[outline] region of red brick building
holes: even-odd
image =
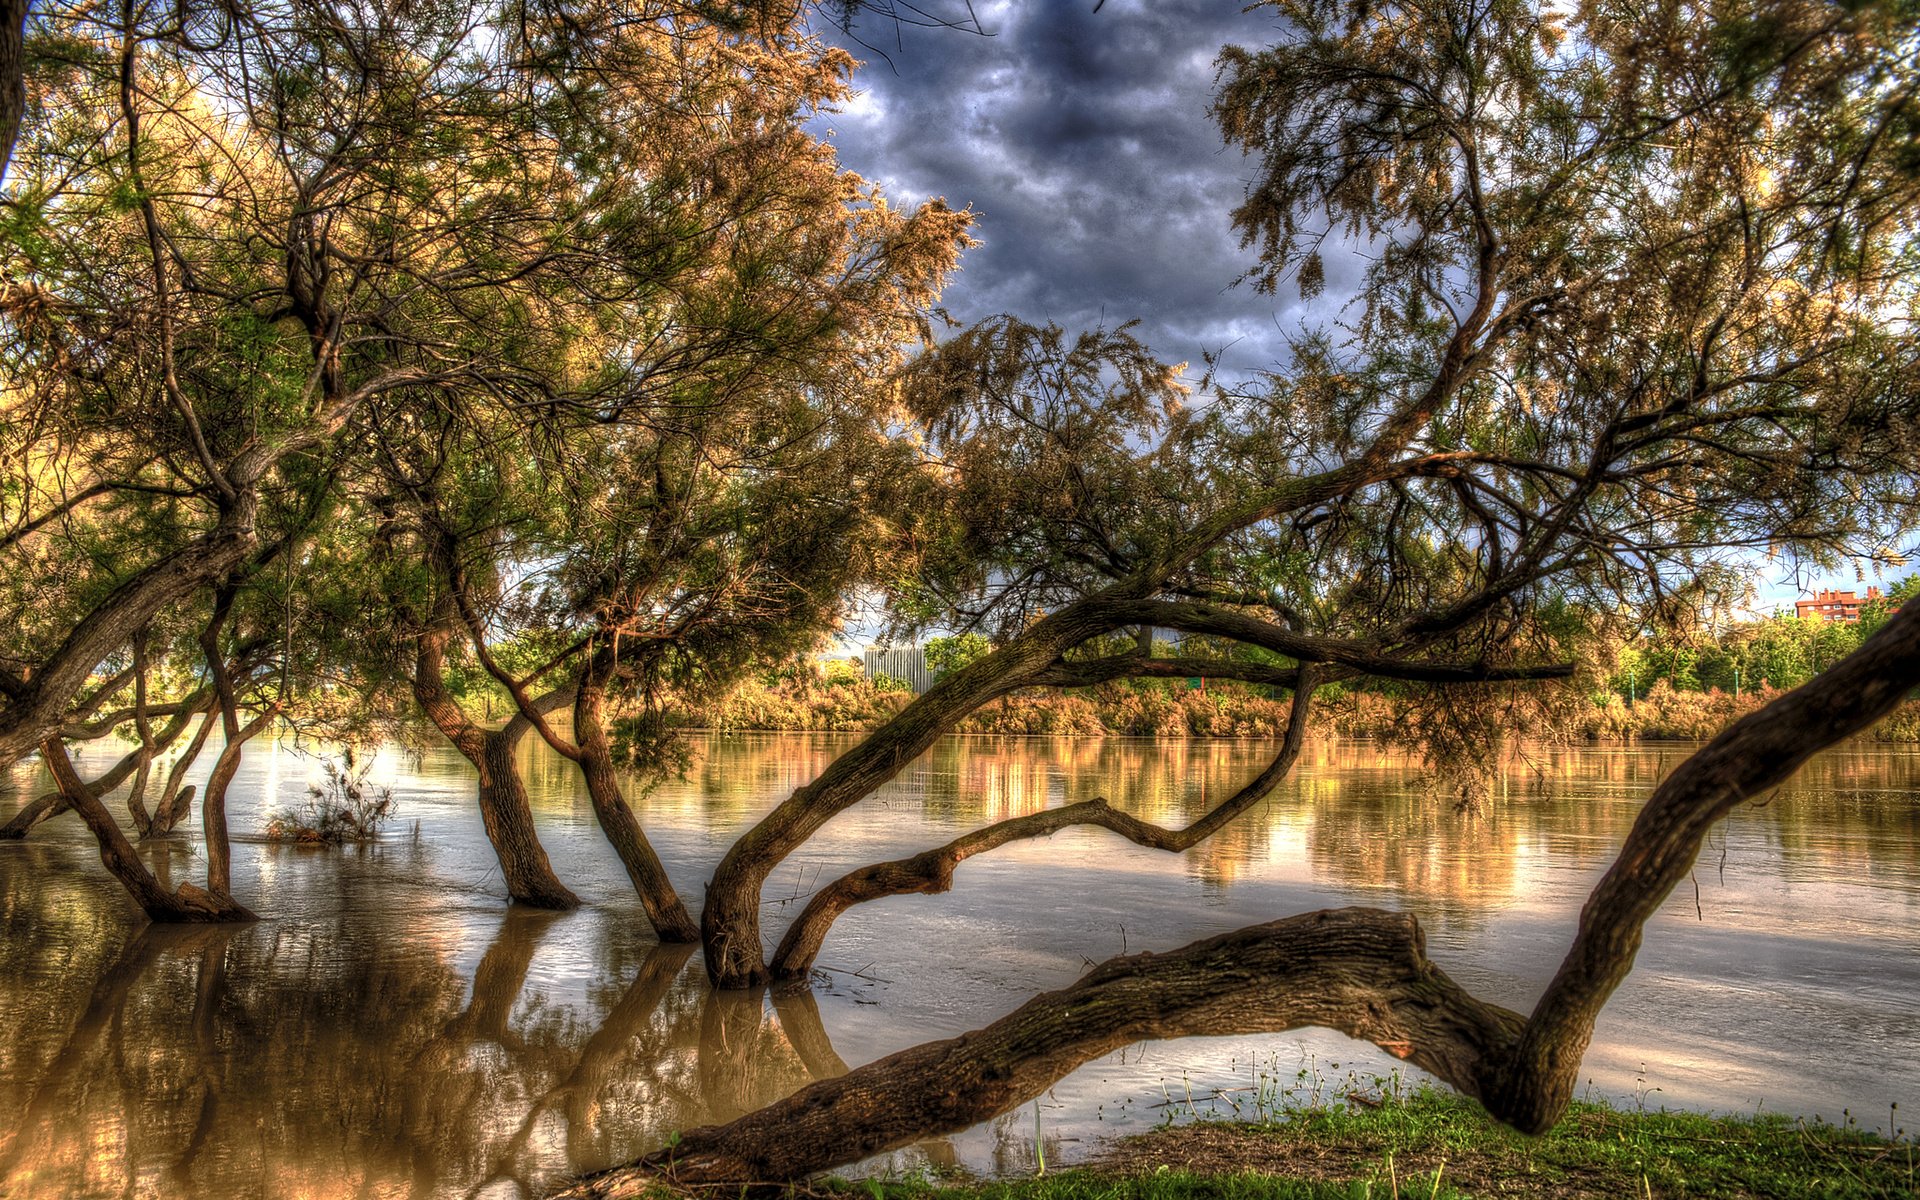
[[[1828,621],[1852,623],[1860,619],[1862,609],[1866,604],[1883,599],[1878,587],[1869,587],[1864,598],[1851,591],[1822,590],[1809,599],[1795,601],[1795,615],[1802,618],[1813,617]]]

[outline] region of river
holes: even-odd
[[[710,996],[696,957],[656,945],[570,765],[538,746],[525,755],[539,826],[560,875],[589,905],[564,916],[509,908],[471,797],[472,773],[451,750],[379,755],[370,778],[394,789],[399,814],[376,844],[341,851],[265,844],[250,838],[270,812],[298,806],[320,762],[287,746],[251,752],[230,800],[236,895],[265,919],[226,930],[145,928],[71,814],[0,848],[0,1110],[0,1196],[530,1196],[562,1176],[656,1148],[676,1130],[734,1117],[830,1071],[978,1026],[1117,953],[1170,948],[1225,930],[1317,908],[1361,904],[1418,913],[1434,960],[1482,998],[1525,1010],[1559,961],[1583,901],[1654,784],[1688,753],[1685,747],[1600,747],[1511,754],[1484,810],[1467,816],[1423,786],[1413,763],[1369,744],[1314,744],[1273,799],[1203,846],[1178,856],[1137,848],[1101,831],[1068,832],[968,861],[948,895],[893,898],[850,911],[828,940],[811,997]],[[1604,1013],[1583,1073],[1588,1093],[1620,1104],[1781,1112],[1883,1128],[1920,1102],[1920,751],[1861,745],[1822,754],[1789,787],[1736,811],[1653,922],[1635,972]],[[796,898],[850,866],[925,849],[986,821],[1096,796],[1158,823],[1186,823],[1259,769],[1269,748],[1244,742],[948,738],[880,794],[838,818],[769,884],[768,928],[776,934]],[[1202,1112],[1392,1085],[1394,1060],[1329,1033],[1143,1044],[1080,1069],[1032,1106],[977,1129],[897,1153],[874,1170],[954,1164],[989,1173],[1031,1170],[1037,1131],[1050,1164],[1085,1156],[1103,1138]],[[687,774],[634,805],[690,906],[730,840],[854,739],[824,734],[701,738]],[[144,849],[164,879],[198,877],[197,835]],[[0,817],[47,784],[28,763],[7,779]],[[115,750],[95,747],[81,774],[103,771]]]

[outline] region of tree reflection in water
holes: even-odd
[[[657,951],[632,907],[598,906],[562,918],[504,908],[464,764],[435,754],[387,763],[418,831],[342,854],[237,842],[234,865],[269,919],[249,929],[135,929],[137,919],[78,827],[54,822],[0,849],[0,1112],[0,1196],[511,1195],[655,1148],[674,1132],[735,1115],[844,1068],[810,996],[711,1002],[701,968],[681,951]],[[1294,780],[1218,836],[1178,856],[1136,849],[1101,831],[1073,831],[969,862],[951,894],[868,905],[837,925],[824,966],[865,969],[885,982],[839,974],[818,998],[843,1054],[857,1062],[990,1021],[1029,995],[1071,981],[1091,957],[1175,946],[1229,927],[1324,905],[1367,904],[1418,912],[1440,960],[1519,1003],[1541,986],[1582,900],[1652,788],[1688,752],[1684,746],[1537,748],[1513,754],[1493,795],[1472,815],[1421,786],[1418,763],[1378,745],[1310,742]],[[1906,931],[1920,888],[1920,754],[1860,744],[1819,757],[1778,798],[1743,807],[1714,837],[1693,895],[1678,896],[1587,1060],[1602,1093],[1629,1097],[1648,1063],[1666,1104],[1752,1105],[1805,1114],[1910,1105],[1920,1070],[1910,1036],[1920,978]],[[780,882],[797,896],[853,865],[920,850],[987,821],[1102,796],[1146,821],[1182,826],[1265,761],[1259,743],[949,738],[821,840]],[[635,801],[687,888],[697,887],[731,835],[850,740],[842,734],[701,738],[689,775]],[[1063,1083],[1042,1105],[1049,1164],[1112,1132],[1116,1100],[1159,1101],[1162,1083],[1243,1086],[1250,1059],[1291,1075],[1296,1042],[1152,1047]],[[542,831],[582,891],[605,897],[625,884],[570,776],[532,747],[527,769]],[[1027,1107],[985,1129],[917,1150],[918,1157],[1016,1173],[1033,1168],[1034,1113]],[[255,828],[275,796],[269,758],[234,791],[236,830]],[[197,874],[192,833],[140,847],[161,880]],[[44,787],[29,771],[9,784],[15,803]],[[308,765],[289,756],[276,769],[298,782]],[[1328,1039],[1344,1068],[1357,1048]],[[776,930],[792,907],[773,904],[767,921]]]
[[[654,947],[592,1021],[528,981],[535,954],[560,917],[518,908],[505,911],[469,979],[448,950],[424,953],[400,938],[344,953],[313,929],[151,926],[116,943],[107,930],[68,930],[66,967],[6,1052],[6,1080],[26,1084],[12,1127],[0,1137],[0,1192],[27,1195],[213,1195],[239,1188],[258,1195],[533,1195],[560,1175],[607,1165],[664,1143],[673,1131],[732,1119],[826,1075],[844,1073],[811,995],[768,997],[712,993],[689,947]],[[54,951],[28,927],[16,925],[0,953],[0,972],[10,973]],[[925,1148],[934,1160],[952,1157],[938,1145]]]

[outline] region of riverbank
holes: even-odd
[[[1402,1100],[1371,1096],[1359,1102],[1287,1112],[1280,1120],[1258,1123],[1211,1121],[1175,1126],[1120,1141],[1090,1165],[1029,1178],[958,1184],[925,1180],[837,1185],[849,1196],[885,1200],[1454,1200],[1512,1196],[1572,1200],[1765,1197],[1781,1200],[1883,1200],[1920,1195],[1920,1156],[1908,1135],[1889,1140],[1863,1130],[1849,1113],[1834,1123],[1769,1116],[1739,1117],[1629,1110],[1578,1102],[1561,1125],[1543,1138],[1527,1139],[1490,1121],[1474,1103],[1449,1093],[1423,1089]],[[1900,1129],[1898,1110],[1877,1115]]]
[[[1140,736],[1164,738],[1278,738],[1284,729],[1290,705],[1246,684],[1113,683],[1080,690],[1019,693],[989,703],[960,722],[956,733],[1057,736]],[[913,698],[912,692],[857,678],[829,682],[806,676],[773,682],[748,681],[714,703],[673,713],[674,725],[720,732],[871,732],[899,713]],[[1522,737],[1545,736],[1593,741],[1705,740],[1782,694],[1772,688],[1736,693],[1675,690],[1664,679],[1631,702],[1610,692],[1570,712],[1564,729],[1512,729]],[[1327,689],[1315,709],[1314,729],[1322,735],[1383,739],[1406,725],[1407,703],[1387,694]],[[1920,743],[1920,701],[1909,701],[1861,737],[1887,743]]]

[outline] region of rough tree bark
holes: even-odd
[[[213,579],[220,578],[242,563],[257,545],[250,507],[241,509],[210,533],[131,577],[74,626],[60,646],[40,664],[29,680],[0,712],[0,765],[18,760],[62,727],[66,705],[98,664],[166,607],[182,603]]]
[[[1270,1031],[1318,1025],[1375,1043],[1478,1099],[1493,1116],[1526,1133],[1544,1133],[1566,1112],[1597,1014],[1633,965],[1646,922],[1689,872],[1708,830],[1734,807],[1784,783],[1812,754],[1871,725],[1920,682],[1920,608],[1909,607],[1834,668],[1727,729],[1656,787],[1612,866],[1584,905],[1574,944],[1530,1016],[1525,1018],[1472,997],[1426,960],[1419,928],[1411,916],[1361,909],[1321,912],[1229,933],[1173,952],[1110,959],[1070,988],[1039,997],[982,1030],[900,1052],[730,1123],[686,1133],[675,1145],[631,1164],[580,1181],[558,1195],[575,1198],[636,1196],[663,1177],[684,1185],[782,1182],[997,1116],[1038,1093],[1075,1066],[1140,1038]]]
[[[598,823],[609,842],[614,846],[660,941],[672,943],[698,942],[700,931],[671,882],[662,863],[622,792],[604,719],[607,683],[614,666],[610,647],[594,654],[582,672],[574,704],[574,759],[580,767]]]
[[[415,698],[429,718],[478,771],[477,802],[512,901],[540,908],[567,910],[579,907],[580,899],[558,879],[534,827],[529,798],[514,761],[515,748],[534,725],[520,713],[499,730],[486,730],[470,721],[460,709],[445,685],[444,654],[452,632],[443,621],[419,636],[411,682]],[[572,700],[570,687],[550,693],[537,702],[543,711],[553,711]]]
[[[78,775],[63,745],[55,738],[42,743],[41,753],[63,794],[97,839],[103,863],[153,921],[165,923],[201,923],[251,921],[257,916],[227,895],[218,895],[187,882],[169,891],[152,875],[98,797]]]
[[[30,0],[0,0],[0,180],[4,180],[24,113],[25,99],[24,70],[24,24]]]
[[[515,679],[486,650],[484,625],[463,598],[457,603],[477,657],[489,674],[507,690],[519,713],[554,751],[579,766],[599,827],[617,853],[659,940],[670,943],[698,942],[699,931],[622,792],[605,723],[606,691],[617,670],[616,643],[610,639],[597,648],[586,643],[586,659],[573,686],[574,741],[562,737],[544,717],[559,705],[544,707],[527,692],[529,680]],[[453,572],[456,597],[465,597],[464,582],[457,571]]]
[[[1100,826],[1142,846],[1173,852],[1184,851],[1206,839],[1265,798],[1286,778],[1303,747],[1316,679],[1312,670],[1287,672],[1294,694],[1283,744],[1273,760],[1258,775],[1194,823],[1182,829],[1165,829],[1112,808],[1104,798],[1023,815],[975,830],[940,847],[906,859],[870,865],[851,872],[816,892],[785,932],[772,961],[774,984],[784,990],[804,986],[832,923],[854,905],[889,896],[912,893],[935,894],[950,890],[954,871],[963,860],[1014,841],[1044,836],[1078,825]]]

